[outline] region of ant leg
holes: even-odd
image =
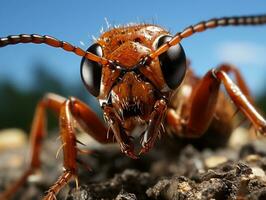
[[[77,165],[76,161],[77,153],[76,140],[75,133],[72,116],[71,115],[71,102],[70,100],[66,100],[61,106],[60,111],[60,115],[59,119],[60,123],[60,134],[62,142],[63,148],[64,167],[64,171],[63,173],[58,179],[50,188],[48,191],[47,195],[42,199],[44,200],[49,200],[56,199],[56,195],[68,182],[73,176],[76,176],[77,172]]]
[[[168,130],[173,133],[174,133],[174,134],[179,136],[183,136],[183,125],[185,125],[184,121],[184,119],[182,124],[182,119],[180,115],[181,114],[176,111],[176,110],[172,108],[168,108],[166,114],[165,120],[166,120],[168,127],[172,130]]]
[[[89,134],[95,139],[102,143],[110,142],[106,138],[106,129],[102,123],[97,117],[95,113],[88,107],[83,103],[73,98],[72,97],[70,101],[60,96],[53,94],[47,94],[38,104],[36,109],[31,131],[30,163],[28,169],[21,177],[18,181],[9,188],[2,194],[0,196],[0,200],[4,200],[8,199],[26,182],[28,177],[40,168],[40,159],[41,143],[46,133],[45,128],[46,123],[45,116],[45,111],[47,108],[52,110],[56,112],[60,117],[60,132],[62,140],[63,145],[64,159],[64,165],[65,171],[55,184],[51,187],[46,196],[45,199],[53,199],[55,195],[72,177],[76,175],[76,156],[77,150],[76,145],[76,141],[74,133],[74,127],[72,117],[73,114],[76,119],[82,125],[84,129],[88,131],[90,130]]]
[[[254,102],[253,98],[252,98],[248,87],[244,80],[244,79],[241,74],[237,67],[234,66],[230,64],[223,64],[218,67],[218,70],[221,70],[227,73],[232,73],[234,75],[235,79],[237,85],[245,96],[246,96],[250,103],[254,103]]]
[[[70,98],[72,106],[71,113],[80,126],[83,130],[97,141],[103,144],[108,143],[113,143],[113,133],[111,129],[107,130],[107,129],[102,122],[90,108],[83,102],[73,97]]]
[[[256,129],[264,133],[266,132],[266,122],[263,117],[259,114],[249,100],[241,90],[243,88],[246,94],[250,94],[245,90],[246,86],[243,84],[241,84],[242,77],[237,81],[240,85],[241,89],[229,78],[225,71],[229,72],[233,69],[226,66],[222,66],[218,68],[211,70],[200,80],[192,94],[191,101],[192,101],[190,110],[188,120],[185,121],[179,116],[171,110],[167,112],[167,121],[171,126],[175,125],[177,130],[181,129],[182,136],[187,137],[199,137],[206,131],[209,126],[214,115],[220,87],[222,82],[227,92],[232,100],[235,104],[238,109],[252,122]]]
[[[35,172],[40,166],[40,155],[41,143],[43,139],[43,138],[46,134],[45,126],[46,122],[45,117],[45,108],[49,108],[53,110],[58,113],[60,109],[61,105],[65,100],[64,98],[53,94],[47,94],[38,104],[35,113],[32,125],[30,136],[31,145],[30,150],[30,160],[29,169],[26,171],[24,173],[19,180],[7,189],[4,193],[0,194],[0,200],[5,200],[10,198],[19,188],[21,186],[25,183],[28,177],[29,176]]]
[[[112,142],[112,138],[107,139],[106,134],[106,129],[102,122],[98,118],[94,112],[84,103],[72,97],[70,99],[65,101],[61,107],[60,112],[60,133],[63,145],[64,165],[65,170],[63,174],[59,177],[55,184],[49,189],[47,194],[43,200],[48,200],[55,199],[56,194],[66,185],[71,178],[77,174],[77,165],[76,161],[77,153],[78,149],[76,145],[76,140],[73,121],[77,121],[82,128],[91,136],[96,140],[101,143],[107,143]]]
[[[216,102],[217,102],[220,86],[220,82],[213,76],[212,71],[209,71],[197,84],[190,97],[189,101],[191,101],[191,105],[189,106],[188,117],[186,120],[172,109],[168,110],[167,114],[166,119],[169,125],[174,129],[176,134],[183,137],[188,137],[192,138],[199,137],[206,131],[210,124],[212,119],[215,112]]]
[[[223,70],[217,69],[218,70],[213,70],[213,76],[215,76],[217,80],[222,82],[228,94],[238,109],[243,112],[243,113],[252,123],[256,129],[257,130],[263,134],[266,134],[266,122],[264,118],[258,113],[256,109],[251,103],[249,100],[237,85],[233,83],[233,82],[227,74]]]

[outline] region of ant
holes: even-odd
[[[196,33],[222,26],[258,25],[266,24],[266,15],[231,17],[213,19],[190,26],[173,36],[167,31],[159,26],[148,24],[133,25],[111,29],[100,36],[98,40],[85,51],[68,43],[48,36],[21,34],[0,38],[0,47],[22,43],[46,44],[50,46],[60,48],[82,57],[80,72],[83,83],[90,93],[98,99],[101,107],[106,125],[101,122],[93,111],[84,103],[73,97],[68,99],[54,94],[46,94],[40,101],[37,106],[31,130],[31,150],[29,168],[16,183],[9,188],[0,196],[1,200],[10,198],[13,193],[26,181],[28,176],[40,168],[40,156],[41,144],[45,134],[45,109],[50,109],[58,113],[60,124],[60,132],[64,161],[64,170],[62,174],[48,191],[44,199],[55,199],[57,194],[73,177],[77,179],[77,154],[81,151],[77,147],[77,141],[75,135],[76,123],[86,132],[100,143],[112,143],[114,137],[122,152],[135,160],[142,154],[149,152],[155,144],[156,140],[164,127],[174,135],[191,138],[201,137],[213,122],[214,116],[220,116],[228,111],[219,105],[227,105],[231,103],[221,96],[220,86],[224,85],[226,91],[238,110],[242,112],[258,132],[266,134],[266,121],[255,109],[250,93],[238,69],[232,65],[224,64],[210,70],[201,78],[195,76],[189,65],[180,41]],[[138,154],[135,153],[133,139],[135,135],[140,137],[141,148]],[[228,74],[232,74],[235,78],[236,84],[232,81]],[[224,124],[230,124],[232,120],[226,120]]]

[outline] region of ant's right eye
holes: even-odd
[[[159,54],[159,59],[161,67],[162,72],[165,80],[167,84],[170,89],[174,89],[178,87],[182,82],[184,78],[186,71],[186,58],[185,53],[182,46],[179,43],[171,47],[165,52],[160,55]],[[160,37],[157,41],[156,47],[158,48],[172,39],[172,36],[166,35],[162,35],[164,36],[160,36]]]
[[[81,77],[84,84],[88,90],[92,95],[96,97],[99,95],[100,91],[101,80],[102,72],[102,65],[94,61],[92,61],[84,57],[83,56],[81,63]],[[87,49],[87,51],[96,55],[100,57],[104,56],[103,55],[102,47],[99,44],[95,43]]]

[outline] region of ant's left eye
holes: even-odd
[[[96,97],[99,95],[100,91],[101,80],[102,70],[102,65],[94,61],[92,61],[84,57],[83,56],[81,63],[81,69],[80,67],[81,73],[81,77],[84,84],[88,90],[92,95]],[[103,55],[102,47],[99,44],[95,43],[87,49],[87,51],[96,55],[100,57],[104,56]]]
[[[165,52],[160,55],[159,56],[159,60],[162,72],[167,85],[170,89],[174,89],[178,87],[182,82],[184,78],[186,71],[186,58],[185,53],[182,46],[179,43],[171,47]],[[164,44],[172,39],[172,37],[168,35],[162,35],[157,41],[156,47],[157,49]]]

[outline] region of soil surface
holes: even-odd
[[[228,145],[214,149],[208,148],[208,144],[200,143],[204,148],[197,148],[179,138],[171,137],[160,140],[152,151],[137,160],[133,160],[121,154],[119,150],[116,146],[100,147],[96,144],[89,142],[85,145],[95,150],[92,155],[80,155],[79,159],[88,164],[92,170],[90,171],[85,167],[80,164],[79,171],[79,181],[80,187],[77,189],[74,181],[69,183],[67,187],[56,197],[60,200],[143,200],[200,200],[215,199],[219,200],[234,199],[241,200],[248,199],[253,200],[257,199],[262,200],[266,199],[266,178],[265,174],[266,168],[266,142],[261,139],[252,141],[239,135],[232,137]],[[43,155],[42,153],[43,166],[40,172],[30,178],[28,182],[14,195],[13,199],[22,200],[40,199],[51,184],[55,181],[62,171],[62,155],[55,159],[56,152],[61,143],[53,138],[45,142]],[[24,160],[27,143],[19,148],[11,150],[0,150],[0,191],[17,179],[26,168]]]

